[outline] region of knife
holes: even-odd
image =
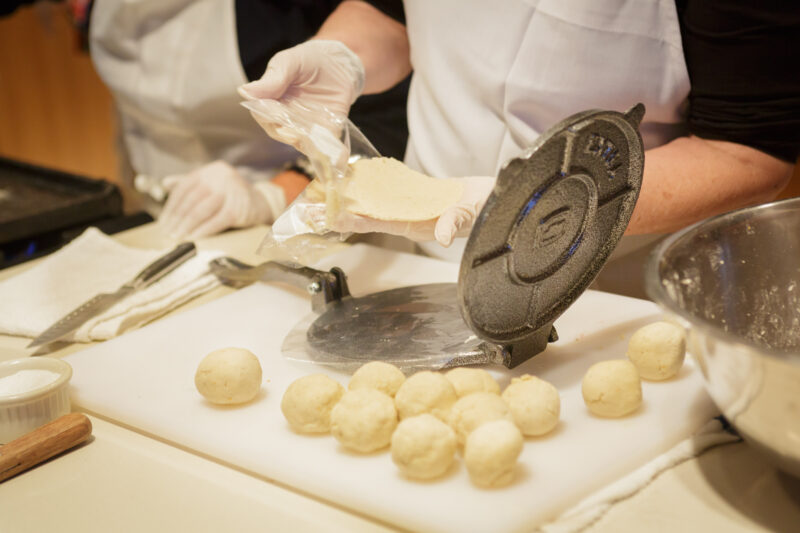
[[[192,257],[196,254],[196,248],[193,242],[186,242],[179,245],[147,266],[134,278],[119,288],[116,292],[98,294],[75,309],[53,324],[30,343],[26,348],[33,348],[59,340],[72,333],[90,319],[98,315],[129,295],[154,283]]]

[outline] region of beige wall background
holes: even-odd
[[[13,15],[0,19],[0,155],[119,183],[118,159],[115,147],[115,128],[111,95],[94,70],[87,52],[80,50],[65,5],[44,2],[18,9]],[[800,165],[796,165],[792,182],[780,197],[800,196]],[[124,190],[128,209],[134,204]]]
[[[88,53],[79,49],[75,33],[64,4],[43,3],[18,9],[13,15],[0,19],[0,154],[97,178],[116,181],[118,176],[116,152],[114,146],[114,127],[111,96],[93,69]]]

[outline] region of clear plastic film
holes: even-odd
[[[423,370],[436,370],[455,366],[503,363],[502,347],[481,341],[467,326],[460,313],[457,297],[457,286],[453,283],[440,283],[399,288],[358,297],[345,298],[328,305],[322,315],[310,314],[300,321],[286,337],[282,346],[282,354],[290,360],[320,364],[350,372],[367,362],[375,360],[391,363],[407,373]]]
[[[315,178],[274,223],[258,250],[260,255],[288,257],[297,264],[308,264],[325,255],[331,240],[343,241],[348,235],[332,230],[336,225],[337,217],[346,216],[342,204],[344,181],[349,171],[349,164],[362,157],[380,157],[379,153],[365,136],[347,117],[335,114],[326,108],[315,108],[295,101],[254,100],[241,103],[251,112],[254,118],[272,138],[292,146],[309,159]]]

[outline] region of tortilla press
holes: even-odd
[[[211,269],[223,279],[284,281],[307,287],[315,314],[300,322],[283,342],[283,354],[290,358],[352,368],[373,360],[383,360],[406,370],[436,369],[473,364],[499,363],[511,369],[539,353],[558,338],[554,322],[592,282],[625,231],[640,190],[644,162],[643,147],[638,128],[645,106],[638,104],[625,113],[593,109],[570,116],[540,136],[531,148],[502,167],[494,188],[471,230],[460,265],[458,283],[442,283],[403,287],[359,297],[350,296],[344,273],[336,267],[329,272],[268,262],[248,270],[229,259],[220,259]]]

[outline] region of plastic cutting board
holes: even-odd
[[[72,380],[73,403],[82,409],[200,453],[257,475],[405,529],[434,532],[523,531],[552,519],[585,496],[626,475],[691,434],[717,413],[703,387],[699,371],[689,359],[677,378],[663,383],[643,382],[644,406],[636,415],[614,421],[590,416],[581,399],[580,384],[585,370],[596,361],[622,357],[632,331],[662,316],[653,303],[587,290],[556,322],[561,340],[512,371],[499,367],[487,367],[504,388],[515,374],[532,373],[552,382],[561,392],[562,420],[555,432],[543,438],[527,439],[520,459],[517,479],[510,487],[487,491],[473,486],[460,459],[447,476],[434,482],[418,483],[402,478],[392,462],[388,450],[364,456],[345,452],[331,435],[310,437],[292,433],[279,410],[281,396],[291,381],[312,372],[325,372],[346,385],[349,376],[309,364],[288,361],[279,353],[282,340],[295,323],[310,312],[310,299],[301,291],[278,285],[256,284],[204,305],[161,320],[130,333],[65,357],[75,370]],[[354,296],[408,284],[455,281],[458,265],[358,244],[325,261],[324,268],[336,264],[346,270]],[[232,346],[249,348],[260,358],[264,376],[262,391],[255,401],[240,407],[217,407],[206,402],[194,389],[193,378],[198,362],[211,350]]]

